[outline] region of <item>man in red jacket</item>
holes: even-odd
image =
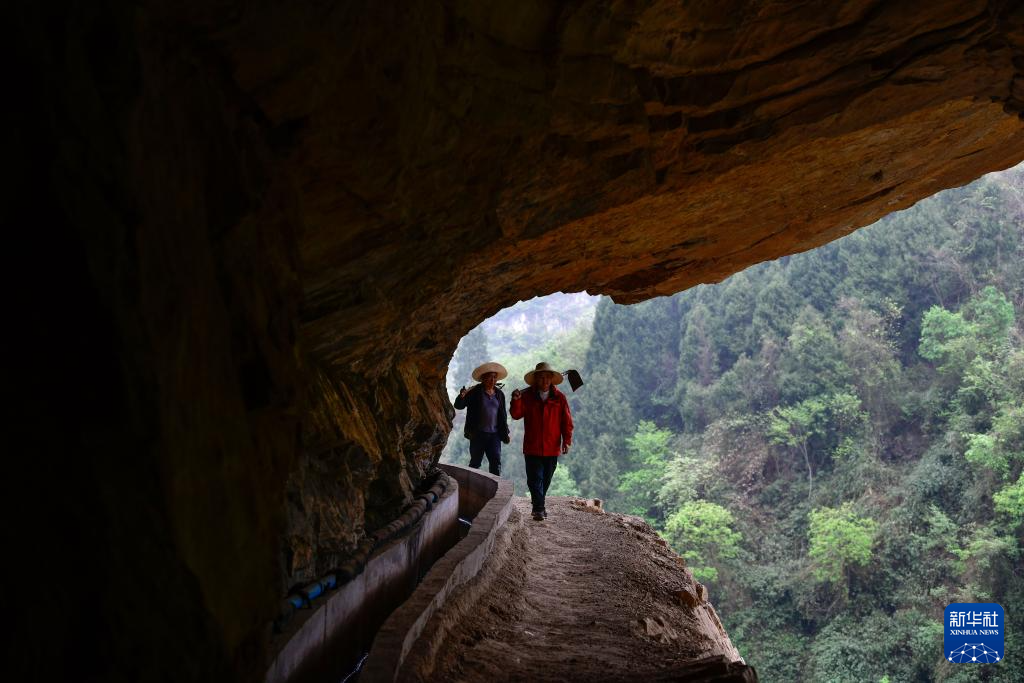
[[[546,519],[545,497],[557,465],[558,456],[568,452],[572,441],[573,424],[567,397],[554,386],[563,382],[562,374],[554,370],[546,363],[537,363],[536,369],[525,375],[524,380],[531,386],[524,391],[516,390],[512,392],[508,414],[515,420],[524,419],[525,431],[523,446],[528,486],[531,494],[533,519],[539,521]]]

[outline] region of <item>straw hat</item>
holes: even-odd
[[[482,375],[492,372],[497,373],[497,380],[502,380],[507,376],[508,372],[501,364],[494,362],[489,362],[483,364],[472,371],[472,378],[476,381],[481,381]]]
[[[536,365],[535,369],[527,373],[524,377],[525,383],[532,385],[535,372],[549,372],[553,375],[551,384],[555,385],[559,384],[563,381],[563,377],[561,373],[555,370],[546,362],[541,362]]]

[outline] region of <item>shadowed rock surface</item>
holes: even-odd
[[[631,302],[722,278],[750,263],[813,247],[931,194],[1024,159],[1023,11],[1011,2],[701,2],[490,2],[118,3],[25,5],[12,11],[7,85],[17,102],[5,112],[6,178],[3,211],[20,244],[7,275],[19,331],[9,335],[15,438],[29,444],[5,478],[5,523],[10,548],[34,549],[30,582],[48,589],[14,591],[11,615],[24,623],[12,645],[17,665],[36,675],[93,679],[256,679],[262,674],[275,602],[287,589],[341,563],[365,535],[397,515],[443,446],[452,412],[443,388],[444,367],[461,334],[515,300],[560,290],[609,294]]]

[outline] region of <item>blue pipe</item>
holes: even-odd
[[[362,572],[366,561],[374,548],[379,546],[396,534],[418,522],[426,510],[432,509],[434,503],[438,501],[446,487],[441,486],[439,491],[429,490],[415,499],[423,501],[425,510],[415,510],[415,502],[407,512],[414,511],[409,524],[396,524],[397,520],[374,534],[378,538],[367,539],[356,552],[357,560],[352,567],[339,569],[347,581]],[[278,618],[274,620],[274,627],[279,633],[295,611],[312,605],[312,601],[327,592],[341,586],[337,571],[299,589],[297,593],[286,597],[281,604],[282,608]],[[459,522],[468,526],[471,522],[460,518]],[[394,526],[399,528],[388,528]]]
[[[313,582],[299,591],[309,604],[310,603],[324,592],[322,584],[319,582]]]

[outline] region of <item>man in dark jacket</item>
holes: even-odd
[[[507,370],[498,363],[490,362],[477,367],[473,372],[473,379],[481,382],[468,390],[463,387],[453,404],[456,409],[467,409],[464,435],[470,442],[470,468],[480,468],[483,456],[487,455],[489,473],[500,477],[501,469],[501,442],[508,444],[510,440],[507,419],[505,397],[501,390],[496,387],[496,382],[507,376]]]
[[[558,457],[568,452],[572,442],[573,424],[570,410],[566,396],[554,387],[563,381],[562,374],[554,370],[546,363],[541,362],[523,378],[531,386],[523,391],[517,389],[512,393],[509,411],[513,419],[525,419],[525,432],[523,446],[528,487],[531,495],[533,519],[539,521],[547,517],[545,497],[557,465]]]

